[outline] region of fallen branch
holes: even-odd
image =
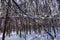
[[[50,36],[52,36],[50,37],[54,40],[54,36],[45,29],[43,30]]]

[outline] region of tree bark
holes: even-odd
[[[3,33],[2,40],[5,40],[5,36],[6,28],[7,22],[9,18],[8,15],[8,10],[7,8],[6,16],[4,24],[4,29]]]

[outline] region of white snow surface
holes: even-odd
[[[26,40],[51,40],[51,37],[48,35],[48,37],[47,37],[47,34],[46,33],[44,33],[44,31],[41,32],[41,35],[37,34],[33,32],[31,34],[28,34],[26,35]],[[5,40],[25,40],[24,37],[19,37],[19,35],[16,34],[16,32],[12,32],[10,37],[8,36],[7,35],[5,36]],[[55,38],[55,40],[60,40],[60,30],[59,29],[56,35],[58,36]],[[0,40],[2,40],[2,33],[0,33]],[[24,33],[22,32],[24,34]],[[53,32],[52,33],[53,34]],[[48,39],[47,39],[48,38]]]

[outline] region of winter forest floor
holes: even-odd
[[[33,32],[30,34],[28,33],[26,36],[26,40],[52,40],[50,36],[48,34],[48,37],[46,33],[43,32],[45,31],[42,31],[40,35]],[[5,40],[25,40],[23,36],[23,34],[21,38],[18,33],[18,35],[17,36],[16,32],[12,32],[10,37],[6,35],[5,38]],[[59,27],[58,32],[56,32],[57,34],[56,33],[56,38],[53,40],[60,40],[60,29]],[[0,33],[0,40],[2,39],[2,33]],[[50,32],[54,35],[53,32],[54,31]]]

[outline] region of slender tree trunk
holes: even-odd
[[[56,33],[54,24],[54,20],[52,18],[51,20],[53,25],[52,26],[54,33],[54,37],[56,37]]]
[[[35,0],[36,4],[36,14],[38,14],[38,6],[39,0]]]
[[[5,40],[5,35],[7,23],[9,19],[8,15],[9,13],[9,8],[7,7],[5,11],[6,11],[5,21],[4,24],[4,28],[2,38],[2,40]],[[11,4],[9,0],[8,1],[7,6],[8,4],[11,8]],[[7,0],[4,1],[2,0],[2,2],[5,2]],[[4,6],[4,5],[3,4],[3,6]]]
[[[8,9],[7,9],[5,21],[4,23],[5,25],[4,24],[4,29],[3,33],[2,40],[5,40],[5,36],[6,28],[7,22],[9,18],[8,17]]]

